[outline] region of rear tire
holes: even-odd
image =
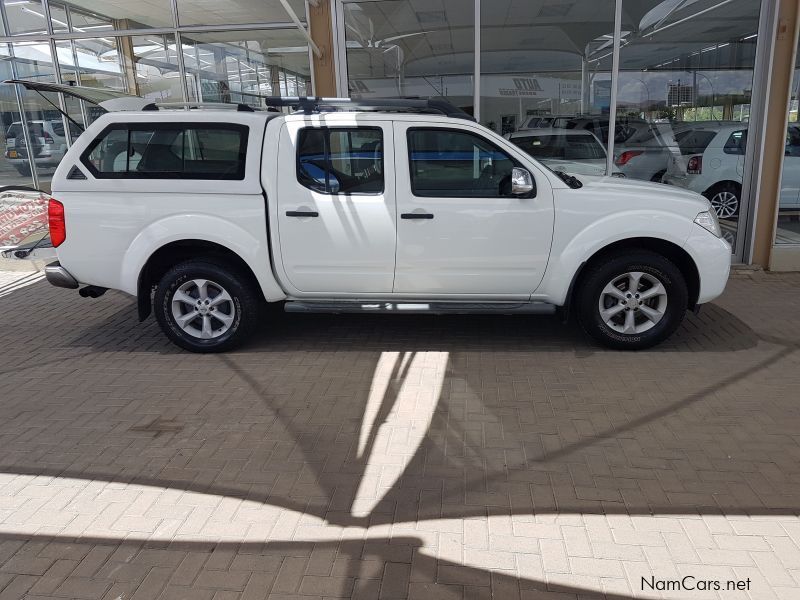
[[[680,270],[670,260],[655,252],[634,249],[616,252],[589,266],[587,272],[581,279],[577,293],[577,311],[579,320],[584,330],[603,345],[619,350],[638,350],[652,347],[669,337],[682,322],[688,303],[688,293],[685,280]]]
[[[156,318],[162,330],[169,339],[181,348],[198,353],[225,352],[242,344],[256,328],[259,317],[261,303],[253,284],[247,276],[234,266],[205,260],[191,260],[179,264],[167,271],[158,283],[154,299],[154,307]]]
[[[740,186],[732,182],[723,182],[714,186],[703,195],[709,200],[719,219],[730,219],[738,216],[741,200],[741,190]]]

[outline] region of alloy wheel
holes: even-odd
[[[603,323],[615,331],[625,334],[640,334],[652,328],[664,318],[668,302],[667,291],[659,279],[648,273],[633,271],[616,276],[607,283],[600,294],[598,306]]]
[[[171,311],[177,325],[186,333],[196,338],[205,339],[217,338],[225,334],[235,322],[236,310],[232,296],[219,284],[205,279],[192,279],[187,281],[175,290],[171,300]]]
[[[720,191],[713,195],[710,201],[719,218],[729,218],[735,215],[738,210],[739,201],[738,197],[734,192],[728,191]]]

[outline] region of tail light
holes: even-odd
[[[54,143],[52,136],[45,132],[43,137],[44,141],[45,144],[49,144],[50,145]]]
[[[693,156],[688,160],[687,167],[687,174],[702,174],[702,156],[698,155],[697,156]]]
[[[623,166],[627,164],[631,159],[643,153],[643,151],[624,151],[619,155],[615,161],[616,166]]]
[[[48,224],[51,241],[53,247],[57,247],[65,241],[66,237],[65,216],[63,204],[56,200],[51,198],[48,204]]]

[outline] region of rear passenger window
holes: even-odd
[[[135,124],[112,126],[104,131],[83,154],[82,161],[96,178],[159,178],[240,180],[244,178],[248,127],[242,125],[228,124],[192,124],[170,123],[156,125]]]
[[[727,154],[743,155],[745,152],[747,137],[747,130],[742,130],[731,133],[722,150]]]
[[[381,128],[304,128],[300,130],[298,138],[297,169],[297,180],[304,186],[315,191],[328,194],[378,194],[384,191],[383,162],[383,140]]]

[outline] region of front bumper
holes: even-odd
[[[699,226],[695,226],[695,229],[686,241],[684,248],[692,257],[698,270],[700,286],[697,303],[702,304],[706,303],[721,295],[724,290],[729,278],[732,255],[730,243],[715,236]]]
[[[57,287],[72,289],[77,289],[79,285],[78,281],[65,269],[57,261],[47,265],[45,268],[45,277],[49,283]]]

